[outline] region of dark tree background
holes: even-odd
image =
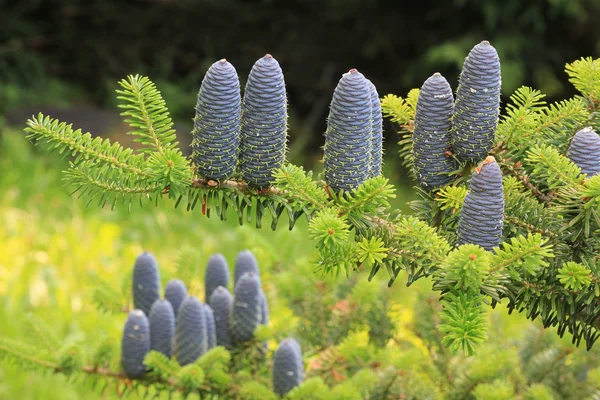
[[[180,0],[126,1],[118,0],[16,1],[0,0],[0,111],[8,114],[24,107],[90,105],[105,108],[112,105],[117,80],[131,73],[147,74],[159,85],[175,117],[186,124],[192,119],[196,93],[208,65],[221,58],[227,58],[237,69],[243,83],[254,61],[267,53],[274,54],[284,69],[290,102],[292,150],[316,149],[320,146],[332,91],[343,72],[356,67],[375,83],[381,96],[390,93],[403,95],[437,70],[446,76],[454,88],[463,61],[470,48],[483,39],[491,40],[502,60],[503,95],[507,96],[523,83],[541,89],[553,99],[570,95],[572,91],[563,72],[564,64],[584,56],[597,56],[600,48],[600,0],[424,0],[411,2],[387,0],[208,0],[202,1]]]

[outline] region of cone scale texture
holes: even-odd
[[[498,122],[500,106],[500,95],[501,81],[500,60],[494,47],[487,40],[475,45],[466,58],[459,79],[453,118],[452,143],[454,153],[458,160],[476,162],[484,159],[492,147]]]
[[[229,322],[232,308],[233,306],[233,299],[228,290],[224,287],[218,287],[212,294],[210,298],[210,306],[213,312],[215,325],[216,343],[217,346],[222,346],[227,348],[231,348],[233,344]]]
[[[271,55],[267,54],[255,63],[249,75],[245,90],[242,106],[240,157],[239,170],[243,178],[250,186],[258,188],[265,188],[270,186],[274,179],[271,174],[283,165],[285,158],[287,135],[287,102],[285,84],[283,74],[279,64]]]
[[[478,245],[489,251],[500,244],[502,237],[502,233],[504,214],[504,200],[501,171],[493,156],[488,156],[484,162],[473,172],[470,189],[464,201],[457,232],[459,245],[468,243]]]
[[[177,317],[180,306],[183,301],[187,296],[187,290],[185,285],[182,280],[176,279],[171,279],[167,284],[165,291],[165,299],[169,301],[172,305],[175,317]]]
[[[158,299],[153,305],[150,311],[149,317],[150,331],[150,349],[156,351],[160,352],[170,359],[172,355],[175,335],[175,317],[172,305],[168,300],[162,299]]]
[[[205,302],[209,302],[210,297],[213,291],[219,286],[228,287],[230,276],[228,264],[224,256],[218,253],[210,256],[207,265],[205,273]]]
[[[183,366],[194,362],[207,351],[208,338],[206,318],[203,304],[195,297],[188,296],[181,305],[176,322],[175,347],[175,355],[179,364]]]
[[[203,80],[198,94],[194,124],[192,146],[192,158],[195,166],[200,174],[204,177],[212,179],[229,179],[235,171],[237,163],[240,141],[240,129],[241,99],[239,79],[235,68],[224,59],[214,63],[208,70]]]
[[[257,279],[261,280],[260,279],[258,263],[253,253],[249,250],[246,250],[239,252],[235,262],[234,273],[234,288],[237,283],[239,279],[243,274],[251,272],[255,274]]]
[[[150,309],[156,300],[160,298],[160,280],[157,262],[152,254],[145,252],[137,257],[135,262],[132,283],[132,288],[134,308],[142,310],[145,315],[149,315]]]
[[[370,173],[369,177],[375,177],[381,175],[382,171],[382,161],[383,151],[382,147],[383,141],[383,126],[381,104],[379,95],[374,84],[369,79],[368,81],[371,98],[371,110],[372,114],[371,119],[371,141],[372,139],[371,156]]]
[[[327,185],[335,191],[343,190],[348,191],[354,189],[371,175],[370,171],[372,152],[372,103],[369,83],[363,75],[355,69],[351,70],[343,75],[333,93],[325,138],[324,155],[324,177]]]
[[[300,385],[303,380],[303,367],[302,356],[299,345],[293,338],[287,338],[281,342],[273,357],[273,384],[274,392],[283,397],[295,387]]]
[[[590,127],[586,127],[576,133],[572,140],[567,154],[570,160],[574,163],[589,177],[597,175],[600,171],[600,136]]]
[[[208,304],[204,304],[204,310],[206,319],[207,327],[207,350],[209,350],[216,346],[216,329],[214,315],[212,308]]]
[[[448,174],[456,168],[456,164],[453,158],[449,155],[451,138],[451,131],[454,102],[451,87],[445,78],[439,73],[435,73],[425,81],[419,93],[415,115],[413,139],[413,168],[417,180],[422,187],[428,190],[434,190],[452,181],[452,177]]]
[[[230,322],[230,326],[233,338],[238,342],[243,342],[252,340],[256,328],[260,323],[262,316],[260,297],[261,290],[259,281],[255,273],[250,272],[241,276],[235,287],[233,307]]]
[[[134,309],[129,314],[124,327],[121,345],[121,364],[128,377],[133,378],[138,378],[143,376],[146,369],[143,363],[145,357],[150,350],[150,329],[148,320],[144,312],[138,309]]]

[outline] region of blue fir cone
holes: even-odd
[[[435,73],[425,81],[419,93],[414,121],[413,144],[413,170],[418,183],[427,190],[433,190],[448,184],[453,178],[448,174],[456,169],[456,163],[450,155],[451,130],[454,101],[451,87],[445,78],[440,73]]]
[[[193,363],[207,351],[208,341],[208,336],[206,318],[203,304],[195,297],[188,296],[181,305],[176,322],[175,345],[175,355],[178,362],[182,366]]]
[[[205,272],[205,302],[209,302],[210,297],[213,291],[219,286],[227,287],[229,283],[230,275],[228,264],[225,258],[222,254],[217,253],[210,256],[207,265]]]
[[[500,105],[501,69],[499,57],[494,47],[487,41],[483,41],[475,46],[466,58],[459,79],[453,118],[452,143],[454,153],[459,160],[475,162],[482,160],[486,157],[493,145],[499,116]]]
[[[262,316],[260,297],[261,290],[259,281],[256,274],[251,271],[242,275],[235,286],[234,299],[230,320],[230,326],[233,338],[238,342],[250,341],[254,336],[254,332],[261,320]]]
[[[240,277],[246,273],[250,272],[254,273],[260,282],[260,274],[259,270],[258,263],[253,253],[249,250],[242,250],[238,255],[235,261],[234,272],[234,288],[237,283]]]
[[[263,291],[261,289],[260,296],[261,317],[260,323],[263,325],[268,325],[269,323],[269,312],[268,303],[265,295]]]
[[[215,325],[216,343],[217,346],[222,346],[226,348],[232,348],[233,344],[230,327],[230,317],[233,304],[233,299],[227,288],[220,286],[214,290],[210,298],[210,302],[209,303],[213,313]]]
[[[502,181],[502,173],[493,156],[488,156],[473,173],[470,186],[470,190],[465,199],[459,221],[457,233],[459,245],[470,243],[478,245],[489,251],[501,244],[504,214],[504,199]]]
[[[176,279],[171,279],[167,284],[165,291],[165,299],[169,301],[172,306],[176,318],[181,304],[187,296],[187,290],[185,285],[182,280]]]
[[[370,177],[375,177],[382,174],[383,142],[383,123],[381,106],[381,102],[375,85],[369,80],[367,80],[370,89],[371,101],[372,122],[371,135],[372,144],[371,151]]]
[[[363,75],[355,69],[351,70],[343,75],[334,91],[327,123],[324,150],[324,177],[327,185],[335,191],[343,190],[348,191],[354,189],[371,175],[370,171],[373,141],[371,136],[372,124],[372,103],[369,83]]]
[[[170,359],[172,357],[175,334],[175,316],[172,305],[167,299],[158,299],[153,305],[150,311],[149,317],[150,331],[150,349],[156,351],[160,352]]]
[[[157,261],[151,253],[147,252],[143,252],[136,259],[134,267],[132,282],[132,291],[134,308],[142,310],[147,315],[149,315],[150,309],[156,300],[160,298],[160,279]]]
[[[589,177],[597,175],[600,171],[600,136],[594,131],[592,127],[586,127],[576,133],[572,140],[569,148],[567,154],[570,160],[580,168],[583,174],[584,172]]]
[[[200,174],[204,177],[212,179],[229,179],[235,171],[237,163],[240,143],[240,130],[241,102],[240,85],[237,73],[232,64],[223,59],[214,63],[207,71],[200,88],[197,99],[196,112],[192,134],[193,138],[191,146],[193,151],[192,158],[195,166]]]
[[[216,330],[214,314],[212,309],[209,304],[204,304],[204,309],[207,325],[207,350],[209,350],[216,346]]]
[[[295,339],[287,338],[281,342],[273,357],[273,368],[272,372],[274,392],[280,396],[284,396],[294,388],[302,383],[304,378],[302,356],[299,345]]]
[[[283,74],[279,64],[271,55],[267,54],[255,63],[248,77],[242,105],[240,156],[239,170],[243,178],[250,186],[258,188],[265,188],[270,186],[274,180],[272,175],[275,170],[283,166],[285,159],[287,135],[287,102],[285,84]]]
[[[145,357],[150,350],[150,333],[149,322],[144,312],[138,309],[135,309],[130,312],[126,321],[124,327],[121,345],[121,364],[127,376],[131,378],[139,378],[144,375],[146,368],[143,362]]]

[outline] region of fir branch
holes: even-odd
[[[146,153],[156,151],[163,156],[167,150],[176,150],[178,145],[172,121],[165,103],[160,93],[153,82],[149,78],[138,75],[129,75],[126,79],[120,80],[119,85],[124,89],[115,91],[120,95],[116,97],[124,103],[117,106],[125,110],[121,115],[128,118],[124,119],[134,129],[128,133],[139,137],[134,140],[145,146],[139,151]]]
[[[560,155],[556,149],[546,145],[535,146],[527,152],[527,160],[528,164],[533,166],[532,171],[532,175],[538,179],[544,181],[548,185],[549,189],[553,189],[570,185],[575,187],[581,183],[581,169],[564,156]]]

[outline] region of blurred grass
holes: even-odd
[[[57,155],[47,156],[42,149],[32,147],[21,132],[4,132],[0,137],[0,277],[0,333],[8,337],[22,339],[25,332],[20,321],[30,311],[50,324],[65,341],[81,344],[89,354],[102,339],[113,338],[116,360],[125,315],[104,314],[96,310],[92,299],[96,276],[113,283],[118,292],[131,270],[134,258],[143,250],[151,251],[158,258],[163,284],[175,275],[178,265],[194,277],[190,292],[202,297],[204,265],[211,254],[217,252],[224,254],[231,266],[239,250],[252,249],[261,265],[263,282],[271,307],[273,332],[280,335],[292,332],[300,322],[277,293],[293,290],[293,280],[312,274],[311,257],[314,245],[307,239],[306,221],[301,220],[293,231],[288,231],[286,221],[282,221],[276,232],[271,231],[267,222],[259,230],[250,225],[240,227],[234,217],[225,222],[203,216],[198,209],[192,212],[174,208],[171,201],[160,202],[157,208],[148,203],[144,208],[134,207],[131,213],[118,209],[114,211],[100,209],[93,204],[86,209],[84,202],[72,197],[62,181],[60,172],[68,164]],[[0,365],[0,399],[98,399],[116,397],[116,387],[112,381],[104,396],[93,390],[91,381],[80,378],[74,383],[59,375],[24,372],[18,367],[2,361]],[[390,312],[398,328],[396,341],[406,345],[389,353],[394,365],[406,368],[430,356],[421,339],[414,334],[412,325],[415,302],[430,291],[431,283],[424,279],[407,289],[402,276],[391,289],[385,286],[386,277],[381,273],[375,283],[366,283],[367,274],[358,277],[366,285],[374,285],[390,292],[392,303]],[[521,314],[508,317],[502,306],[490,313],[490,340],[482,353],[489,354],[498,351],[518,352],[519,341],[530,324]],[[395,204],[404,206],[413,193],[400,189]],[[395,162],[387,162],[386,169],[394,177]],[[584,350],[578,350],[569,357],[585,357]]]

